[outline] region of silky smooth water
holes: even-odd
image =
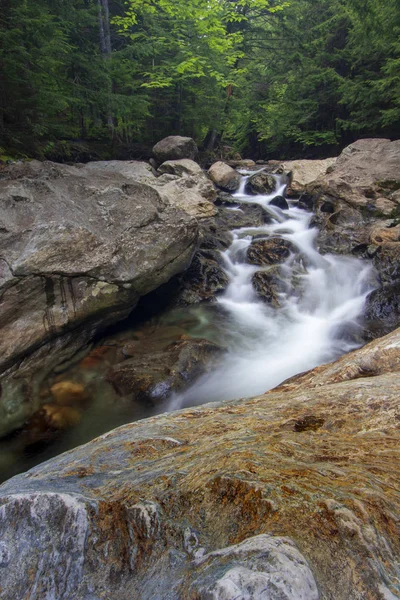
[[[355,258],[329,254],[321,255],[316,248],[317,229],[309,227],[313,215],[296,207],[294,201],[288,200],[289,209],[283,210],[269,204],[274,197],[285,194],[285,183],[282,178],[276,177],[276,190],[270,195],[249,196],[244,192],[248,176],[244,176],[234,199],[239,203],[258,203],[270,215],[270,223],[259,227],[234,230],[232,244],[223,255],[225,268],[230,284],[217,301],[224,312],[225,334],[228,346],[226,355],[216,369],[201,378],[183,394],[174,396],[169,403],[169,410],[204,402],[254,396],[269,390],[291,376],[332,360],[358,346],[357,333],[365,299],[372,289],[372,270],[370,264]],[[246,263],[246,253],[254,236],[267,238],[271,236],[289,240],[296,249],[280,267],[280,275],[287,285],[285,291],[279,294],[279,308],[275,308],[258,298],[252,284],[254,272],[271,269]]]

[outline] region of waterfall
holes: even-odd
[[[255,396],[267,391],[291,376],[332,360],[358,346],[357,333],[365,299],[372,289],[372,267],[368,263],[356,258],[329,254],[321,255],[316,248],[317,229],[310,227],[312,214],[298,208],[296,201],[287,199],[289,209],[283,210],[270,204],[274,197],[285,194],[285,181],[277,175],[275,191],[268,195],[249,196],[245,191],[248,173],[244,171],[239,190],[234,196],[237,203],[260,204],[268,215],[268,223],[260,227],[234,229],[232,245],[223,253],[225,269],[229,279],[229,286],[217,300],[219,308],[223,311],[227,350],[220,364],[212,371],[202,377],[184,393],[171,399],[169,410],[211,401]],[[288,242],[293,250],[283,263],[278,265],[280,279],[284,283],[277,294],[278,306],[271,305],[259,298],[253,285],[253,276],[258,271],[268,272],[272,267],[249,264],[246,259],[247,251],[255,237],[259,239],[279,238]]]

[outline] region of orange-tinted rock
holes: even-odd
[[[0,486],[0,519],[3,562],[11,558],[1,576],[5,600],[30,596],[45,556],[47,568],[41,572],[40,584],[59,598],[61,587],[84,597],[89,583],[94,596],[106,595],[121,600],[167,598],[174,600],[212,598],[228,588],[237,594],[219,597],[243,597],[247,588],[268,591],[270,598],[336,600],[385,600],[398,597],[400,485],[400,330],[328,365],[298,376],[260,397],[191,408],[126,425]],[[286,595],[276,596],[272,574],[280,573]],[[72,548],[76,559],[70,569],[65,568],[70,561]],[[57,568],[61,578],[50,578]]]
[[[43,406],[41,410],[43,411],[45,420],[49,427],[61,430],[70,428],[79,423],[81,419],[81,412],[75,408],[68,406],[60,406],[53,404],[48,404]]]
[[[83,385],[69,381],[62,381],[54,384],[50,389],[51,393],[56,404],[63,406],[67,406],[76,404],[80,404],[88,399],[88,395]]]

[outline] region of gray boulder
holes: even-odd
[[[156,143],[152,150],[155,158],[160,163],[171,160],[188,159],[194,159],[198,152],[197,146],[192,138],[180,136],[169,136]]]
[[[0,371],[3,375],[0,405],[0,435],[22,424],[27,417],[37,410],[35,388],[40,382],[32,378],[33,370],[40,368],[43,373],[81,348],[99,330],[129,314],[140,298],[188,267],[197,243],[198,227],[196,220],[180,207],[176,206],[143,180],[158,181],[144,164],[113,161],[107,163],[71,166],[33,161],[12,165],[2,171],[0,182],[0,282],[1,305],[0,326]],[[199,201],[209,204],[203,197],[198,196]]]
[[[400,140],[392,141],[385,139],[361,139],[346,147],[336,161],[333,170],[329,169],[307,185],[307,191],[315,195],[321,195],[326,194],[357,209],[374,209],[387,211],[391,204],[395,207],[397,203],[395,192],[400,189]]]
[[[166,173],[180,176],[187,175],[199,175],[204,173],[201,168],[195,161],[188,159],[182,159],[178,160],[170,160],[162,163],[158,169],[158,172],[162,174]]]
[[[236,191],[239,187],[241,178],[239,174],[231,167],[222,161],[218,161],[211,166],[208,172],[209,176],[214,183],[220,188],[226,191],[231,192]]]

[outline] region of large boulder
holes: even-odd
[[[336,361],[296,377],[260,397],[195,407],[126,425],[8,481],[0,487],[0,595],[2,600],[51,598],[85,600],[89,598],[152,599],[267,598],[274,600],[385,600],[398,597],[398,563],[400,540],[398,533],[400,434],[398,425],[400,389],[400,330]]]
[[[198,152],[197,146],[192,138],[180,136],[168,136],[157,143],[153,148],[153,152],[154,156],[159,163],[163,163],[170,160],[189,159],[193,160],[196,156]]]
[[[90,163],[86,167],[97,172],[105,170],[116,175],[121,175],[130,180],[148,185],[156,189],[165,203],[181,209],[191,216],[201,219],[213,215],[217,212],[212,204],[216,198],[216,192],[213,185],[199,166],[191,160],[164,162],[167,166],[160,176],[155,176],[149,164],[136,161],[101,161]]]
[[[398,197],[396,193],[400,188],[400,140],[391,142],[387,139],[360,139],[343,150],[333,167],[307,185],[307,190],[314,195],[327,194],[354,207],[380,212],[387,209],[387,204],[385,200],[393,203],[393,210],[398,204]]]
[[[278,172],[284,172],[289,174],[289,192],[296,193],[303,191],[305,187],[313,182],[320,177],[324,176],[327,172],[331,172],[338,158],[326,158],[328,159],[316,160],[309,160],[305,159],[289,161],[283,161],[279,166],[274,168]]]
[[[172,198],[168,200],[146,182],[158,181],[143,163],[108,163],[71,166],[34,161],[9,166],[0,172],[0,289],[1,305],[0,328],[0,371],[3,375],[0,405],[0,435],[21,424],[38,408],[36,388],[39,383],[32,378],[32,368],[44,372],[58,362],[66,360],[86,343],[96,332],[128,315],[140,298],[188,267],[197,243],[198,235],[197,221]],[[197,193],[196,200],[213,206]]]
[[[218,161],[212,165],[208,171],[208,174],[212,181],[220,188],[226,191],[231,192],[236,191],[239,187],[241,178],[240,174],[231,167],[222,161]]]

